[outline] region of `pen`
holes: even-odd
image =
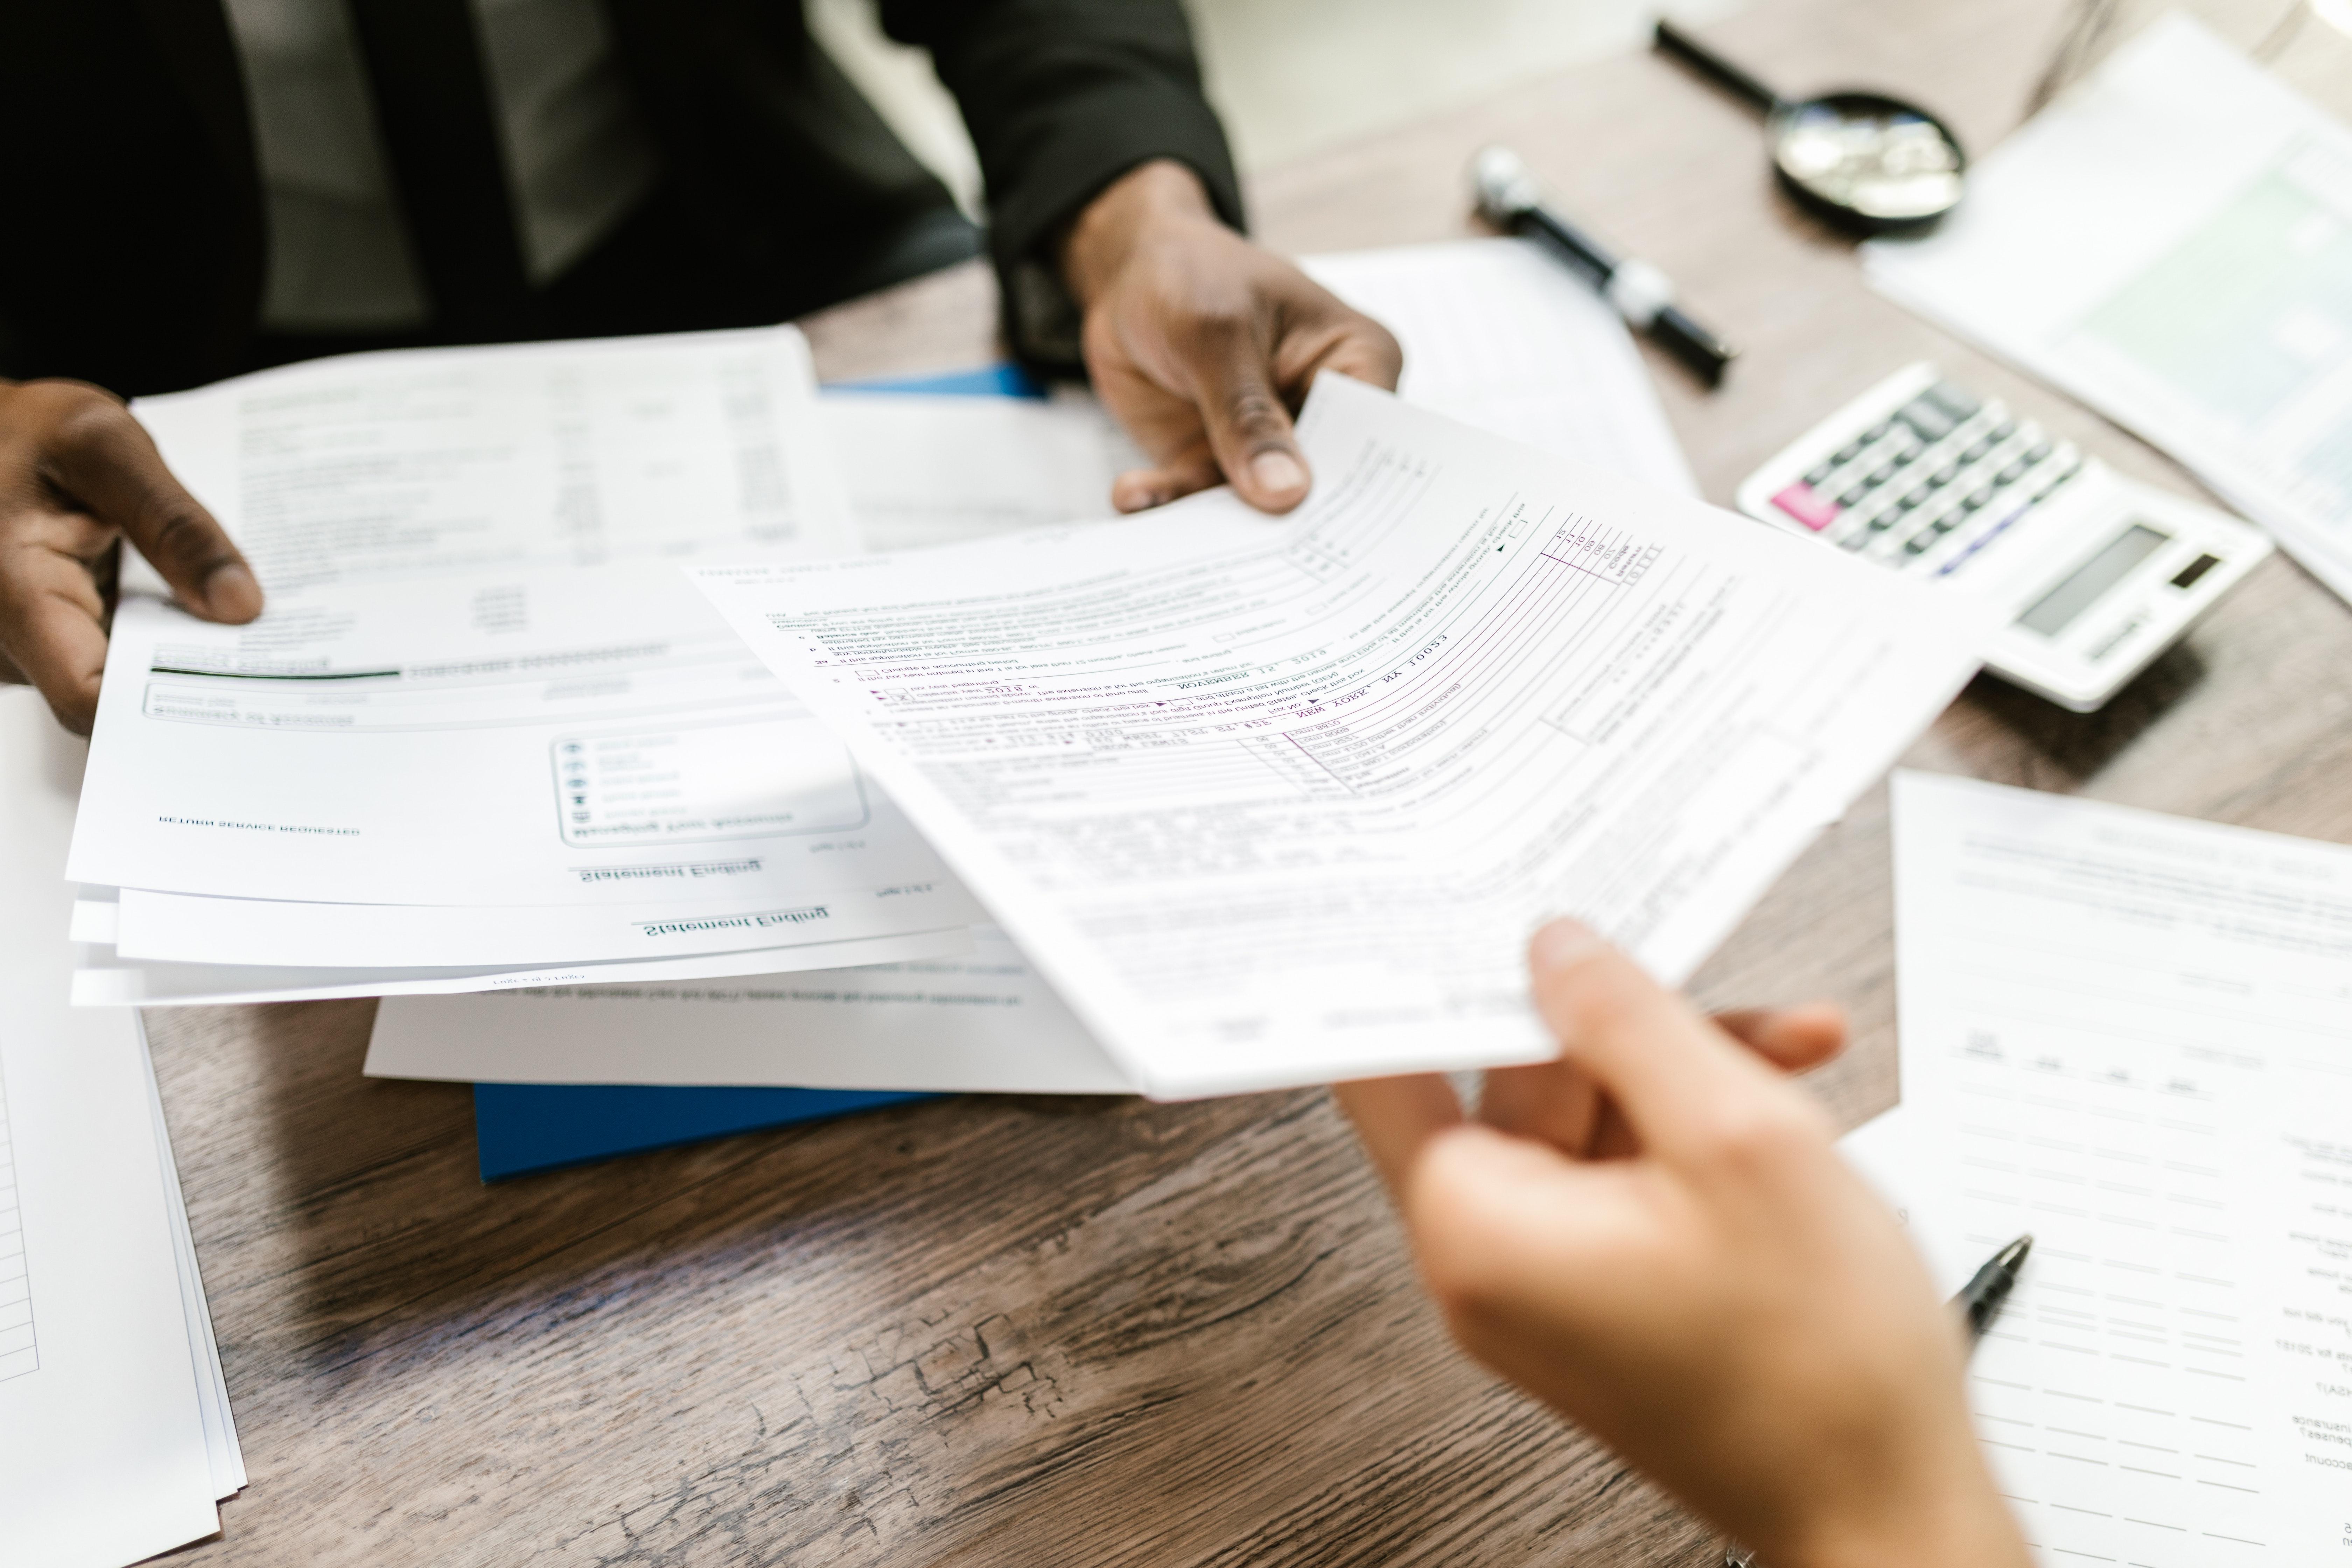
[[[1635,258],[1617,258],[1543,204],[1540,186],[1517,155],[1507,147],[1490,146],[1479,154],[1473,167],[1478,210],[1491,222],[1507,231],[1541,237],[1589,279],[1630,326],[1653,337],[1713,388],[1738,352],[1682,311],[1675,302],[1675,287],[1659,268]]]
[[[1981,1267],[1953,1300],[1953,1305],[1961,1309],[1967,1320],[1972,1342],[1982,1337],[2016,1284],[2022,1265],[2032,1246],[2033,1237],[2029,1234],[2011,1241]]]
[[[1952,1300],[1951,1305],[1963,1310],[1972,1342],[1981,1338],[2012,1290],[2034,1240],[2030,1233],[2011,1241],[1980,1267]],[[1734,1544],[1726,1547],[1723,1568],[1756,1568],[1751,1550]]]

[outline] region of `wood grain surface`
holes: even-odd
[[[1703,1564],[1712,1538],[1595,1447],[1458,1359],[1422,1300],[1376,1187],[1325,1094],[1299,1092],[1168,1107],[1125,1100],[954,1099],[483,1188],[476,1180],[467,1091],[359,1076],[373,1003],[152,1012],[154,1052],[252,1484],[224,1510],[224,1535],[181,1554],[202,1563],[670,1564]],[[2156,453],[1865,292],[1850,247],[1775,197],[1750,115],[1671,66],[1645,56],[1605,61],[1255,181],[1260,234],[1295,253],[1466,233],[1462,169],[1487,141],[1516,145],[1581,219],[1676,277],[1693,310],[1746,349],[1726,390],[1708,397],[1654,355],[1673,420],[1711,498],[1835,405],[1909,360],[1930,355],[2142,478],[2195,489]],[[1980,679],[1912,751],[1912,764],[2352,842],[2352,613],[2280,558],[2102,714],[2083,719]],[[2061,25],[2061,0],[1770,0],[1713,31],[1761,72],[1793,89],[1866,82],[1931,103],[1980,149],[2012,127]],[[1837,997],[1856,1020],[1854,1049],[1812,1081],[1849,1122],[1895,1100],[1887,801],[1869,795],[1787,876],[1695,982],[1710,1004]],[[993,306],[985,275],[968,267],[809,322],[827,377],[966,365],[990,354]],[[2217,14],[2244,41],[2273,21],[2269,5]]]

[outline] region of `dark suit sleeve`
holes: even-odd
[[[1237,229],[1244,224],[1239,187],[1222,128],[1202,92],[1198,63],[1187,22],[1177,0],[882,0],[883,23],[892,37],[929,49],[940,79],[957,97],[980,156],[988,191],[992,250],[1004,290],[1008,334],[1023,356],[1052,365],[1076,363],[1076,314],[1061,285],[1050,248],[1064,225],[1108,184],[1143,162],[1166,156],[1186,163],[1201,176],[1220,215]]]

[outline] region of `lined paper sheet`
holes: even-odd
[[[1906,773],[1896,779],[1897,912],[1905,1112],[1947,1250],[1983,1257],[2022,1231],[2038,1238],[2021,1287],[1972,1363],[1972,1393],[1997,1469],[2046,1563],[2106,1561],[2166,1568],[2352,1562],[2344,1499],[2352,1496],[2352,849],[1961,780]]]

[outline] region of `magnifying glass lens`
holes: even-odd
[[[1790,179],[1823,201],[1881,222],[1924,219],[1955,206],[1961,194],[1962,155],[1937,123],[1890,101],[1858,97],[1811,100],[1784,109],[1775,151],[1778,163]]]

